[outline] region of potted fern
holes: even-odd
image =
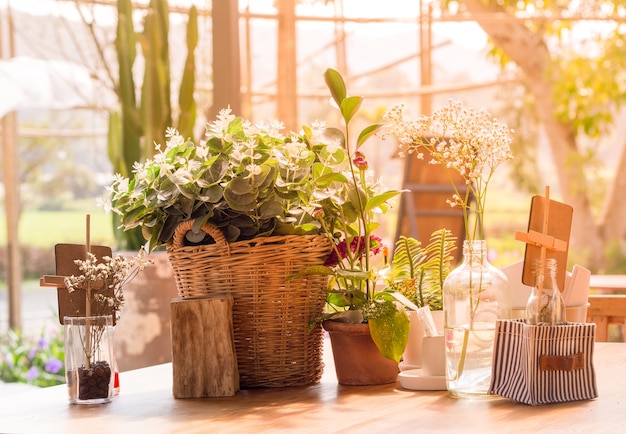
[[[443,283],[450,271],[454,251],[456,247],[456,239],[448,229],[442,228],[432,233],[428,245],[424,247],[420,241],[410,237],[400,236],[396,243],[389,273],[386,278],[386,282],[388,289],[401,294],[405,297],[415,306],[419,308],[427,306],[431,311],[435,323],[439,328],[443,325],[442,294]],[[408,341],[402,357],[401,369],[407,369],[421,365],[422,341],[425,332],[421,322],[418,318],[417,311],[413,310],[408,313],[411,322]]]

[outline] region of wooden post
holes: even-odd
[[[8,322],[9,328],[15,330],[21,328],[21,305],[22,261],[18,234],[19,230],[20,204],[18,162],[17,150],[18,144],[18,123],[16,111],[12,111],[0,118],[0,126],[2,142],[2,159],[3,179],[5,194],[5,204],[7,243],[6,279],[8,291]],[[15,49],[14,36],[14,24],[10,6],[0,18],[0,59],[9,59],[13,57]]]
[[[171,300],[172,355],[173,377],[173,394],[175,398],[195,398],[233,396],[239,389],[239,377],[234,342],[234,335],[232,321],[232,313],[233,299],[231,295],[221,297],[185,299],[178,298]]]
[[[239,34],[239,16],[237,0],[221,0],[212,2],[213,69],[213,103],[209,111],[209,118],[215,118],[220,110],[230,107],[235,115],[241,115],[241,80]]]

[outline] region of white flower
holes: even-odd
[[[251,178],[251,177],[260,175],[262,173],[262,169],[261,166],[254,164],[250,164],[246,166],[246,170],[250,172],[248,176],[245,177],[247,178]]]
[[[448,105],[436,110],[431,117],[423,116],[413,119],[406,119],[403,115],[403,105],[392,106],[384,115],[384,119],[391,123],[390,130],[398,139],[401,147],[409,153],[418,152],[418,159],[424,151],[432,157],[431,163],[438,164],[455,171],[463,178],[470,194],[460,195],[454,183],[455,195],[447,202],[452,206],[462,206],[467,230],[467,211],[473,206],[479,215],[483,215],[487,187],[496,168],[502,163],[513,158],[510,148],[513,132],[506,125],[498,122],[484,109],[464,108],[460,102],[449,100]],[[476,230],[466,233],[467,239],[472,240]],[[475,223],[482,226],[482,218],[478,218]]]
[[[97,198],[96,201],[96,205],[99,206],[103,207],[104,213],[109,214],[113,209],[111,200],[101,199],[103,198]]]
[[[188,170],[180,168],[175,171],[170,177],[170,179],[174,184],[179,185],[185,185],[191,183],[193,180],[193,176]]]
[[[200,158],[205,159],[209,153],[209,149],[207,146],[203,146],[199,145],[197,146],[196,147],[196,155]]]
[[[208,135],[212,135],[219,138],[225,138],[228,127],[231,121],[235,119],[235,115],[231,115],[231,108],[222,109],[217,116],[217,119],[213,122],[207,124],[206,131]]]

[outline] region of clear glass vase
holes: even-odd
[[[65,336],[65,360],[66,378],[69,402],[73,404],[96,404],[110,402],[113,397],[114,374],[113,365],[113,357],[111,337],[113,328],[111,315],[104,316],[74,317],[64,316]]]
[[[510,289],[506,276],[499,270],[490,264],[487,258],[487,244],[485,240],[464,241],[463,252],[463,262],[448,275],[443,285],[443,303],[445,316],[444,331],[446,338],[446,384],[450,395],[455,397],[472,398],[489,397],[488,392],[491,377],[493,345],[496,319],[511,319]]]

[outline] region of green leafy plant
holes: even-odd
[[[0,380],[7,383],[12,382],[28,383],[40,387],[47,387],[65,383],[64,356],[64,335],[60,328],[46,335],[43,331],[39,337],[27,336],[19,331],[9,330],[0,340]]]
[[[308,135],[283,135],[281,122],[253,124],[232,114],[229,108],[219,112],[216,120],[208,124],[205,140],[197,144],[172,128],[168,129],[166,148],[157,145],[157,153],[154,158],[135,165],[133,179],[117,175],[110,188],[112,210],[120,215],[125,231],[141,225],[144,237],[149,241],[149,250],[170,242],[179,223],[186,220],[194,220],[194,229],[188,234],[189,242],[203,243],[212,241],[204,238],[199,229],[206,221],[220,228],[229,242],[251,239],[258,236],[315,233],[320,232],[320,225],[312,214],[309,203],[324,182],[313,180],[318,175],[314,163],[317,157],[309,145],[310,134],[319,134],[316,129],[307,128]]]
[[[387,287],[402,294],[419,307],[429,306],[431,310],[439,310],[443,309],[442,290],[445,279],[449,273],[453,258],[453,253],[456,248],[456,239],[449,230],[442,228],[432,233],[429,244],[424,248],[421,242],[411,237],[400,236],[395,245],[390,271],[386,278]]]
[[[347,311],[361,315],[357,322],[368,321],[373,332],[377,330],[402,330],[389,357],[398,360],[406,343],[409,321],[401,306],[396,306],[392,295],[374,287],[378,276],[370,258],[382,249],[381,239],[373,234],[377,226],[374,213],[387,211],[389,201],[400,194],[398,190],[380,191],[380,182],[373,179],[364,154],[359,150],[363,143],[383,128],[382,124],[371,125],[362,130],[355,141],[351,140],[349,125],[361,106],[363,97],[347,96],[344,80],[336,70],[328,69],[325,74],[326,83],[341,112],[344,129],[328,127],[320,121],[303,127],[300,133],[284,134],[281,122],[254,124],[232,114],[229,109],[222,110],[216,120],[207,125],[205,139],[197,144],[173,128],[167,129],[165,150],[158,144],[156,155],[145,162],[135,164],[132,178],[117,175],[110,188],[112,210],[119,214],[125,230],[141,226],[144,237],[149,241],[149,250],[171,241],[176,227],[181,221],[194,220],[193,229],[187,233],[187,243],[205,243],[213,241],[199,230],[207,222],[220,228],[229,242],[281,234],[324,233],[330,238],[333,250],[325,265],[304,271],[296,277],[309,273],[330,276],[327,303],[338,317]]]
[[[376,212],[386,212],[389,206],[388,202],[400,194],[400,190],[381,190],[380,182],[372,178],[365,155],[359,149],[370,138],[384,128],[383,124],[370,125],[363,129],[354,141],[351,140],[350,124],[359,110],[363,100],[361,96],[348,96],[344,80],[337,70],[329,69],[323,75],[333,99],[340,111],[344,128],[326,128],[318,142],[332,144],[333,153],[325,158],[318,152],[319,159],[314,164],[317,185],[326,186],[324,194],[320,196],[311,204],[323,230],[332,240],[333,251],[324,266],[313,267],[298,274],[320,274],[330,276],[330,281],[327,298],[328,312],[324,319],[338,320],[350,323],[368,323],[372,337],[384,357],[399,361],[408,339],[409,320],[402,306],[398,304],[389,291],[375,288],[379,275],[372,262],[372,256],[382,251],[382,240],[374,234],[378,224],[375,218]]]

